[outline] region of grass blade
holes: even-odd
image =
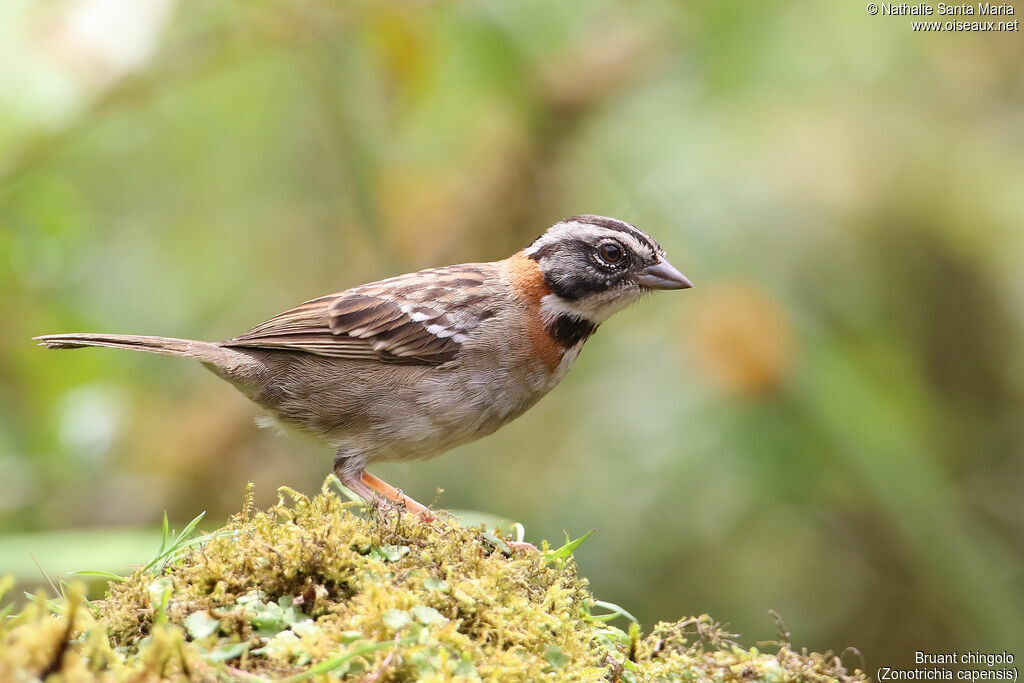
[[[111,581],[118,582],[124,581],[125,577],[111,572],[99,570],[79,570],[70,573],[74,576],[86,576],[103,578]]]
[[[545,560],[549,563],[555,561],[568,559],[580,545],[594,533],[594,530],[591,530],[582,536],[574,540],[568,542],[560,548],[544,553]]]
[[[169,536],[167,522],[165,513],[164,522],[164,541],[161,546],[161,552],[152,560],[144,566],[143,571],[149,571],[155,567],[158,571],[162,569],[168,559],[181,550],[192,546],[202,541],[198,539],[187,539],[188,535],[193,531],[206,514],[205,511],[195,517],[177,536],[174,542],[169,546],[166,545],[166,540]],[[199,537],[202,539],[208,540],[208,537]]]
[[[346,653],[326,660],[301,673],[284,679],[284,683],[296,683],[334,670],[357,657],[384,649],[413,643],[416,639],[412,636],[403,639],[392,641],[386,641],[361,645]]]
[[[166,548],[167,543],[169,536],[169,523],[166,509],[163,514],[162,527],[162,536],[161,545],[159,550],[157,556],[161,556]]]
[[[594,600],[593,605],[610,611],[610,614],[595,615],[591,615],[590,620],[597,621],[606,622],[620,616],[624,617],[634,623],[639,623],[637,619],[629,612],[617,604],[600,600]]]

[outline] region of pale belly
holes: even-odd
[[[578,347],[568,350],[553,372],[543,368],[518,366],[480,359],[479,368],[468,363],[449,366],[384,365],[287,352],[253,350],[244,352],[255,361],[234,373],[219,373],[286,426],[311,435],[337,449],[339,459],[350,459],[354,468],[375,461],[397,461],[429,458],[487,435],[521,415],[563,379],[579,353]]]

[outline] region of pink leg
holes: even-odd
[[[429,522],[433,520],[434,516],[431,510],[369,472],[363,471],[358,478],[347,477],[341,480],[344,485],[368,502],[372,501],[376,493],[391,503],[416,515],[424,522]]]

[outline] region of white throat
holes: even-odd
[[[591,322],[596,326],[602,324],[610,317],[633,301],[634,297],[625,297],[620,294],[604,299],[599,296],[593,296],[574,301],[569,301],[552,293],[541,297],[540,312],[544,325],[548,325],[561,315],[567,315]]]

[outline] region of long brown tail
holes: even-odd
[[[108,347],[192,358],[206,362],[216,362],[224,357],[226,350],[214,343],[201,341],[151,336],[105,334],[72,333],[40,336],[33,339],[42,345],[54,349],[69,349],[89,347]]]

